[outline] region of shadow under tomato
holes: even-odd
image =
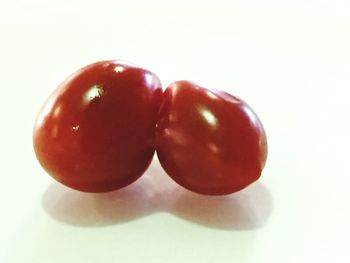
[[[45,211],[53,218],[64,223],[77,226],[104,226],[123,223],[145,216],[153,211],[153,207],[150,202],[144,201],[149,199],[145,181],[143,185],[136,183],[120,190],[107,193],[93,194],[95,193],[85,193],[70,189],[54,181],[44,193],[42,200],[42,204]]]
[[[273,207],[271,195],[265,186],[261,182],[256,182],[247,188],[237,193],[226,196],[206,196],[197,194],[183,190],[179,196],[171,210],[172,213],[182,218],[211,228],[239,230],[246,230],[260,228],[266,223],[272,211],[272,207]]]
[[[125,223],[158,212],[166,212],[171,213],[185,220],[211,228],[227,230],[244,230],[260,228],[266,223],[272,211],[273,206],[272,197],[268,190],[262,183],[258,182],[239,192],[226,196],[206,196],[193,193],[184,189],[171,180],[162,170],[156,159],[151,165],[147,173],[131,185],[122,189],[108,193],[96,194],[84,193],[70,189],[56,182],[52,183],[45,192],[42,198],[42,204],[45,211],[54,219],[67,224],[78,226],[95,227]]]

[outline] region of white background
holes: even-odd
[[[1,166],[0,203],[0,263],[81,262],[315,262],[349,262],[350,210],[349,172],[350,126],[349,116],[350,60],[350,2],[345,0],[243,1],[103,1],[8,1],[0,0],[0,162]],[[80,193],[66,188],[53,181],[40,167],[34,156],[31,139],[34,119],[42,103],[55,87],[72,72],[87,64],[103,59],[124,59],[144,66],[156,72],[165,86],[174,80],[189,79],[231,92],[245,99],[256,111],[265,125],[269,143],[269,158],[261,180],[241,192],[225,197],[205,197],[185,191],[170,180],[155,161],[145,175],[133,185],[114,193],[98,195]]]

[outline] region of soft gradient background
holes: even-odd
[[[0,0],[0,119],[0,176],[0,263],[109,262],[301,262],[349,262],[350,210],[349,148],[350,31],[350,2],[346,0],[309,0],[173,1],[88,1]],[[261,180],[240,192],[226,197],[205,197],[185,191],[170,180],[155,160],[143,178],[131,186],[116,192],[98,195],[79,193],[56,183],[41,169],[34,156],[31,139],[34,119],[44,100],[61,81],[78,68],[95,61],[114,58],[127,60],[147,67],[157,73],[165,86],[174,80],[188,79],[204,83],[240,96],[252,105],[264,123],[269,138],[269,158]]]

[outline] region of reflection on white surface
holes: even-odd
[[[272,199],[268,190],[259,182],[253,184],[246,189],[232,195],[222,196],[211,196],[199,195],[186,190],[179,186],[167,177],[157,161],[154,161],[151,165],[149,172],[133,184],[125,188],[110,193],[92,194],[79,192],[68,188],[55,182],[49,186],[42,198],[43,206],[46,212],[55,219],[67,224],[79,226],[103,226],[123,223],[141,218],[154,213],[165,212],[208,228],[231,230],[253,229],[262,227],[267,221],[272,210]]]

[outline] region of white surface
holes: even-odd
[[[177,1],[173,3],[150,1],[100,1],[89,3],[83,1],[1,1],[0,16],[0,86],[2,98],[0,105],[1,128],[0,133],[1,187],[0,192],[0,263],[31,262],[239,262],[348,262],[350,206],[349,177],[349,125],[350,49],[350,1],[307,1],[303,0],[289,1]],[[243,98],[252,105],[264,123],[269,138],[269,158],[261,180],[245,190],[227,197],[205,197],[189,193],[176,186],[160,169],[155,161],[144,177],[131,186],[118,192],[102,195],[84,194],[70,190],[56,183],[41,169],[34,156],[31,144],[31,134],[34,118],[45,98],[67,75],[84,65],[98,60],[114,58],[124,59],[147,67],[157,73],[165,86],[174,80],[189,79],[231,92]]]

